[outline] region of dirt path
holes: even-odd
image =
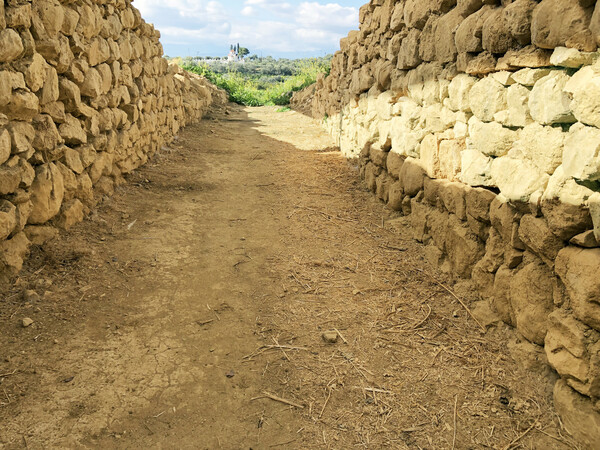
[[[85,222],[58,240],[35,250],[21,277],[0,295],[0,448],[354,448],[568,448],[572,445],[552,413],[549,375],[530,357],[528,370],[516,364],[505,346],[510,331],[495,323],[484,333],[445,288],[449,288],[475,308],[477,299],[467,282],[455,284],[427,264],[423,248],[411,240],[409,228],[361,187],[355,167],[326,149],[332,144],[310,120],[293,112],[278,113],[274,108],[245,109],[229,105],[228,115],[221,111],[182,132],[177,142],[136,173]],[[522,352],[526,344],[513,341],[512,355]],[[25,316],[35,320],[29,328],[20,326]],[[322,334],[329,331],[336,343],[325,342]],[[268,398],[275,395],[295,406]]]

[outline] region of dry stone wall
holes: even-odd
[[[568,429],[591,449],[600,446],[600,193],[600,4],[593,0],[373,0],[360,9],[360,31],[353,31],[341,41],[341,50],[333,57],[331,73],[293,98],[294,106],[322,120],[346,156],[359,158],[360,172],[368,187],[390,207],[410,216],[415,238],[427,245],[430,259],[458,277],[471,278],[499,316],[532,343],[543,346],[548,362],[561,377],[554,390],[556,407]]]
[[[57,234],[57,228],[67,229],[84,217],[103,195],[110,194],[125,174],[140,166],[186,123],[200,118],[212,101],[226,98],[204,79],[184,72],[164,59],[158,31],[145,22],[129,0],[6,0],[0,4],[0,279],[19,270],[31,244],[39,244]]]

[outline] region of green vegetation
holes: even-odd
[[[318,74],[329,72],[331,57],[315,58],[293,60],[285,59],[275,59],[271,57],[262,58],[252,55],[244,63],[227,63],[215,58],[192,58],[176,59],[178,63],[186,70],[204,76],[214,84],[228,92],[231,101],[248,106],[277,105],[288,105],[293,93],[306,87],[315,82]]]

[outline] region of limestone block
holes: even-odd
[[[26,121],[31,120],[34,116],[38,114],[39,108],[39,100],[33,93],[20,90],[13,92],[10,102],[6,111],[10,118],[16,120],[21,120]]]
[[[61,210],[60,215],[57,222],[58,226],[66,230],[70,229],[74,225],[82,221],[84,217],[84,206],[82,202],[78,199],[73,199],[63,204]]]
[[[496,197],[495,193],[487,189],[480,188],[467,189],[465,199],[466,200],[467,214],[468,214],[477,220],[486,223],[490,223],[490,206],[492,202]]]
[[[532,122],[529,107],[529,102],[530,90],[526,87],[519,84],[515,84],[507,88],[507,102],[508,110],[498,112],[494,116],[494,120],[508,127],[524,127]]]
[[[554,308],[552,291],[553,274],[542,261],[535,261],[526,265],[515,274],[510,283],[510,296],[512,308],[515,314],[516,326],[520,333],[530,341],[542,346],[548,329],[548,316]]]
[[[431,210],[431,208],[420,202],[415,198],[410,199],[411,207],[411,211],[410,215],[411,227],[413,231],[413,238],[419,242],[427,243],[426,242],[429,236],[428,220]]]
[[[0,62],[10,62],[16,59],[23,53],[24,49],[23,43],[20,36],[15,30],[11,29],[5,29],[0,32]]]
[[[497,195],[492,201],[490,205],[490,221],[493,227],[501,234],[504,241],[508,244],[514,244],[514,236],[515,224],[518,230],[518,224],[522,217],[522,213],[521,213],[501,195]]]
[[[561,165],[563,156],[563,148],[566,135],[561,128],[557,127],[544,126],[536,123],[534,123],[527,126],[521,131],[519,139],[515,145],[527,159],[542,171],[550,175]]]
[[[565,85],[564,91],[572,96],[571,108],[576,119],[585,124],[594,126],[600,129],[600,106],[597,100],[600,95],[600,73],[590,67],[585,67],[577,72]]]
[[[449,96],[448,105],[453,111],[460,111],[469,112],[471,111],[470,98],[470,93],[471,89],[475,84],[477,80],[475,78],[465,74],[458,74],[450,83],[448,89]]]
[[[583,249],[576,247],[569,246],[560,251],[556,260],[556,272],[564,284],[571,301],[571,306],[577,319],[596,330],[600,330],[600,305],[597,300],[600,298],[600,281],[597,275],[597,268],[600,263],[600,249]]]
[[[593,7],[583,7],[580,2],[565,2],[561,0],[543,0],[533,11],[531,28],[532,38],[532,43],[541,48],[549,49],[553,49],[560,46],[565,46],[567,40],[578,33],[584,32],[588,29],[593,11]]]
[[[537,81],[531,92],[529,103],[532,118],[542,124],[572,123],[576,121],[570,106],[571,100],[568,94],[564,90],[565,86],[570,78],[565,72],[559,71],[552,71],[550,74]]]
[[[556,200],[547,200],[542,202],[542,212],[548,223],[550,230],[557,236],[564,241],[568,241],[576,235],[592,228],[593,224],[589,210],[582,205],[565,203]]]
[[[506,64],[511,68],[540,68],[549,66],[550,64],[551,51],[542,49],[532,45],[530,45],[518,50],[509,50],[500,61]]]
[[[405,158],[393,151],[387,152],[387,157],[386,166],[389,174],[394,177],[398,179]]]
[[[11,136],[12,153],[21,154],[26,154],[32,150],[32,140],[35,135],[35,131],[30,123],[21,121],[13,121],[9,124],[9,128]]]
[[[579,68],[585,65],[590,65],[597,59],[598,55],[597,53],[589,52],[582,52],[574,48],[558,47],[554,49],[550,61],[552,65],[569,68]]]
[[[21,182],[21,173],[20,168],[16,165],[10,165],[6,164],[0,167],[0,194],[6,195],[14,193],[18,188]]]
[[[505,244],[499,232],[493,228],[490,228],[489,236],[486,242],[486,247],[485,254],[478,264],[479,268],[490,274],[495,274],[503,263],[504,262]],[[492,278],[492,286],[493,284],[493,276]]]
[[[546,222],[543,218],[537,218],[530,215],[525,215],[521,220],[518,233],[519,237],[526,247],[541,258],[548,266],[553,267],[556,258],[559,252],[565,245],[562,240],[552,233]]]
[[[447,182],[439,184],[438,194],[441,199],[445,209],[450,213],[455,215],[460,221],[466,221],[467,217],[466,201],[465,198],[468,187],[461,183],[455,182]]]
[[[469,100],[470,108],[474,115],[482,121],[489,122],[493,121],[494,114],[507,108],[506,92],[506,88],[492,77],[487,77],[482,80],[477,82],[471,89],[469,95]]]
[[[600,242],[596,238],[593,230],[588,230],[573,237],[569,242],[572,246],[573,245],[584,248],[596,248],[600,247]]]
[[[35,130],[34,138],[32,142],[33,148],[39,151],[53,151],[60,142],[61,144],[61,138],[54,122],[50,116],[46,114],[40,114],[34,118],[32,123]]]
[[[600,415],[593,406],[589,399],[579,394],[567,385],[565,381],[561,379],[556,382],[554,389],[554,405],[567,431],[575,437],[580,442],[590,448],[596,448],[600,442]]]
[[[407,27],[421,29],[424,27],[428,17],[433,14],[447,12],[456,5],[456,0],[406,0],[404,8],[404,21]]]
[[[493,294],[491,301],[491,305],[494,311],[499,315],[503,322],[513,326],[516,326],[516,320],[511,301],[511,294],[510,285],[514,275],[514,271],[503,265],[497,271],[495,276]]]
[[[102,94],[102,77],[98,71],[94,68],[90,68],[85,75],[83,83],[80,86],[80,93],[85,96],[93,98],[96,98]]]
[[[513,39],[520,45],[527,45],[531,43],[531,25],[533,10],[537,6],[537,2],[533,0],[516,0],[505,7],[503,17],[504,21],[508,24],[508,29]]]
[[[505,12],[504,8],[499,8],[492,11],[488,16],[483,25],[482,32],[482,45],[484,49],[494,54],[502,54],[506,52],[516,44],[510,32],[508,17],[503,13]],[[519,18],[527,21],[527,16],[524,16]]]
[[[49,66],[41,55],[37,53],[35,53],[32,58],[31,63],[26,67],[25,72],[25,79],[27,86],[32,92],[36,92],[40,90],[43,86],[46,78],[46,71]]]
[[[542,202],[551,201],[556,199],[562,203],[570,205],[581,206],[585,204],[592,195],[594,193],[590,189],[577,183],[573,178],[565,175],[562,164],[556,170],[551,177],[542,198]]]
[[[512,73],[512,79],[516,82],[524,86],[533,87],[537,81],[551,73],[551,69],[546,69],[524,68]]]
[[[66,78],[60,77],[59,82],[59,98],[64,104],[67,112],[75,112],[81,110],[81,95],[79,87],[74,83]]]
[[[412,28],[409,32],[407,36],[403,39],[398,56],[397,68],[403,70],[411,69],[419,65],[422,61],[419,52],[419,41],[421,32],[419,30]]]
[[[455,62],[458,53],[455,42],[455,31],[464,19],[464,17],[459,10],[455,9],[444,15],[438,20],[434,30],[435,56],[436,61],[444,63]]]
[[[600,129],[593,127],[589,127],[578,123],[572,126],[565,140],[563,155],[563,166],[564,174],[568,177],[572,177],[581,180],[596,180],[600,178]]]
[[[5,239],[10,236],[17,224],[16,213],[16,207],[10,202],[6,200],[0,200],[0,241]]]
[[[427,175],[432,178],[438,178],[440,174],[439,146],[441,139],[437,134],[428,134],[422,140],[420,148],[420,156],[419,160]]]
[[[589,329],[570,314],[562,310],[555,310],[549,317],[549,328],[545,340],[545,349],[550,365],[564,378],[575,380],[578,384],[582,385],[587,383],[590,369],[587,354],[586,335]]]
[[[600,241],[600,193],[594,193],[589,199],[589,208],[590,214],[592,218],[594,229],[594,234],[597,240]]]
[[[518,132],[504,127],[500,124],[495,122],[486,123],[481,121],[476,117],[472,117],[469,121],[469,131],[468,148],[479,151],[485,155],[497,157],[506,155],[517,140],[519,136]]]
[[[59,84],[58,75],[55,68],[51,67],[47,67],[44,79],[44,83],[40,93],[38,93],[40,103],[41,107],[50,103],[55,102],[59,99]]]
[[[0,264],[7,268],[11,273],[16,273],[22,269],[23,261],[28,252],[30,243],[25,234],[21,232],[11,238],[0,243]]]
[[[491,174],[492,158],[483,154],[483,153],[478,150],[466,148],[468,149],[461,152],[461,172],[459,176],[460,181],[471,186],[491,186],[493,182]]]
[[[477,11],[470,14],[457,28],[455,36],[455,42],[458,52],[463,53],[471,52],[476,53],[483,51],[482,38],[483,26],[490,15],[494,13],[494,10],[491,6],[487,5]]]
[[[484,253],[484,247],[478,237],[471,232],[467,224],[461,222],[452,214],[448,223],[448,232],[446,240],[446,249],[448,253],[448,258],[452,268],[452,272],[463,278],[470,278],[474,266],[480,260]]]
[[[87,136],[81,125],[81,122],[76,118],[69,114],[67,114],[65,122],[59,126],[59,131],[60,135],[64,140],[67,144],[76,145],[83,144],[87,143]]]
[[[414,196],[423,189],[423,179],[425,175],[425,171],[416,159],[409,157],[405,161],[400,172],[399,178],[403,184],[405,193],[412,197]]]
[[[48,163],[37,167],[35,171],[36,174],[35,179],[31,187],[31,200],[34,206],[27,223],[34,224],[41,224],[46,222],[58,214],[64,195],[64,190],[63,177],[58,168],[52,163]]]
[[[11,153],[12,144],[11,143],[11,136],[8,130],[2,129],[0,132],[0,165],[4,164],[10,157]]]
[[[441,177],[453,181],[458,181],[462,166],[461,167],[462,159],[462,152],[466,147],[465,139],[445,139],[440,142],[439,149],[439,172]]]

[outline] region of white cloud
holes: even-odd
[[[241,10],[241,14],[245,16],[250,16],[254,14],[255,12],[253,7],[251,6],[246,6]]]
[[[355,25],[358,21],[358,12],[356,8],[350,7],[344,7],[336,3],[330,3],[323,5],[316,2],[302,2],[298,8],[296,21],[303,26],[313,28],[321,28],[340,27],[349,28]]]

